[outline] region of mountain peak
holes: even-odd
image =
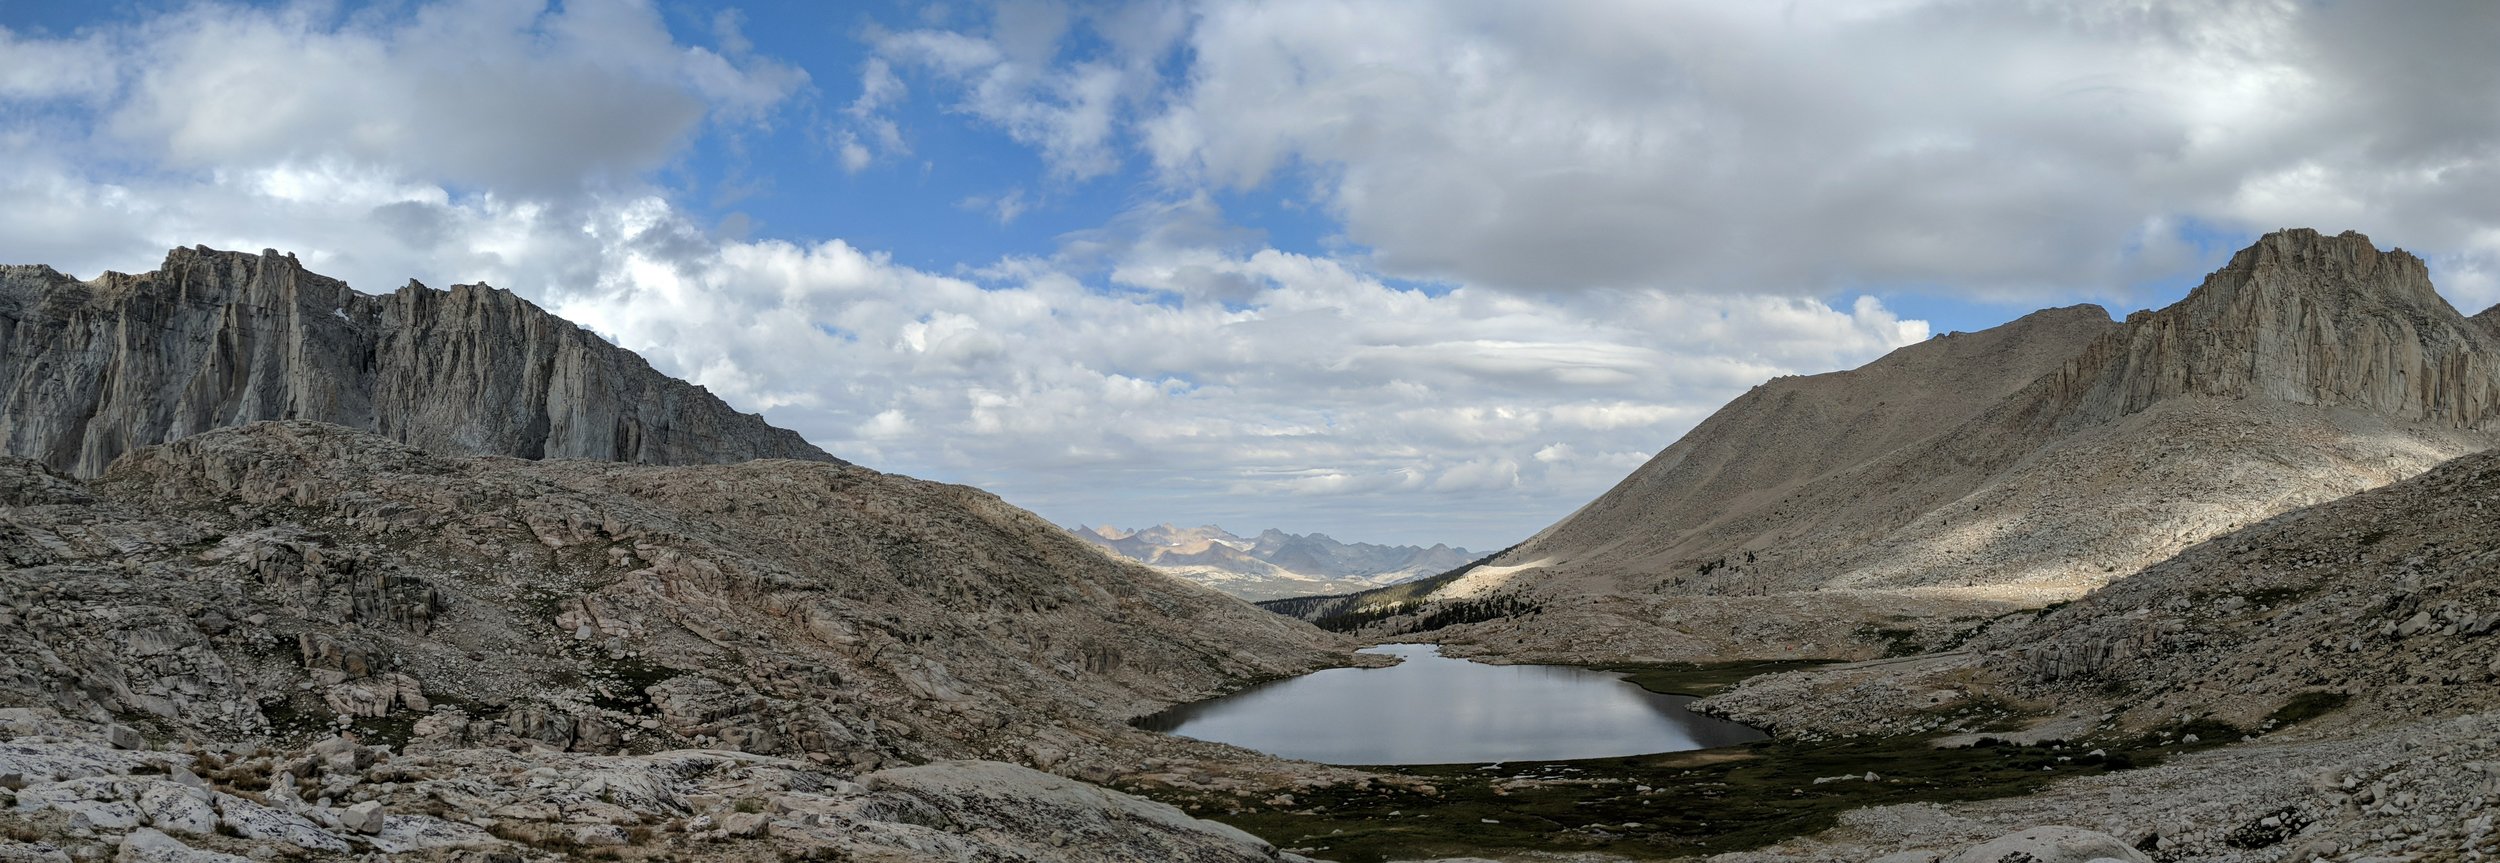
[[[2454,312],[2433,288],[2423,260],[2401,249],[2379,250],[2366,235],[2350,230],[2330,237],[2310,228],[2273,231],[2234,255],[2230,263],[2207,280],[2200,292],[2243,279],[2302,293],[2364,294],[2380,298],[2417,302]]]
[[[309,419],[370,431],[437,452],[698,465],[772,457],[839,462],[796,434],[737,411],[694,384],[666,377],[637,356],[506,291],[471,284],[437,292],[415,283],[382,297],[362,294],[343,282],[306,270],[294,255],[266,249],[257,254],[192,246],[170,249],[158,271],[136,274],[109,272],[83,283],[44,267],[0,269],[0,325],[15,338],[0,370],[0,437],[6,451],[77,476],[95,476],[122,453],[216,428],[269,419]]]
[[[2364,235],[2350,231],[2331,236],[2307,228],[2271,232],[2238,253],[2185,298],[2162,310],[2132,313],[2125,326],[2091,347],[2062,370],[2052,402],[2060,424],[2094,423],[2134,414],[2170,397],[2259,398],[2301,405],[2353,407],[2407,419],[2433,419],[2455,427],[2476,427],[2500,411],[2500,341],[2489,328],[2467,320],[2437,294],[2421,259],[2401,250],[2380,250]]]

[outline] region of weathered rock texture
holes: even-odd
[[[2325,694],[2345,700],[2342,710],[2315,727],[2379,723],[2500,709],[2500,658],[2500,549],[2489,540],[2500,527],[2500,451],[2468,455],[2411,479],[2282,515],[2211,540],[2064,606],[1998,618],[1979,629],[1955,653],[1764,679],[1706,703],[1711,709],[1801,733],[1830,734],[1913,730],[1910,719],[1932,704],[1980,693],[2037,705],[2049,712],[2104,716],[2113,727],[2144,729],[2189,716],[2253,728],[2293,700]],[[1832,707],[1798,711],[1798,701],[1822,699],[1843,685],[1851,690]]]
[[[360,294],[341,282],[307,272],[290,255],[223,252],[200,247],[171,250],[160,269],[136,276],[111,272],[85,283],[42,266],[0,266],[0,438],[7,454],[31,458],[75,476],[94,477],[124,452],[206,431],[261,420],[315,420],[364,429],[435,452],[663,464],[708,464],[770,458],[838,461],[796,435],[734,410],[702,389],[660,374],[636,356],[509,293],[479,284],[436,291],[414,283],[384,297]]]
[[[130,454],[90,485],[21,459],[0,459],[0,633],[0,706],[48,707],[85,720],[138,723],[175,737],[283,736],[353,723],[404,729],[413,746],[522,745],[589,752],[642,751],[696,745],[828,760],[862,769],[934,758],[988,757],[1098,777],[1134,769],[1142,751],[1238,753],[1132,730],[1126,719],[1244,682],[1344,662],[1346,646],[1307,626],[1098,553],[1043,520],[979,491],[835,464],[778,460],[682,467],[442,456],[338,426],[292,420],[208,432]]]
[[[484,747],[407,754],[337,736],[296,750],[254,746],[126,752],[105,745],[94,726],[32,710],[0,708],[0,771],[18,778],[13,805],[0,805],[1,861],[118,860],[151,863],[234,863],[251,860],[416,860],[476,863],[580,859],[745,861],[824,860],[900,863],[931,861],[1291,863],[1305,859],[1227,826],[1190,817],[1168,806],[997,761],[950,761],[857,774],[806,761],[719,750],[683,750],[608,756]]]
[[[1520,546],[1433,593],[1439,603],[1516,597],[1540,613],[1450,629],[1440,635],[1457,650],[1531,657],[1672,659],[1772,655],[1863,656],[1942,640],[1974,619],[2075,597],[2206,539],[2291,509],[2386,484],[2500,440],[2500,339],[2439,299],[2417,257],[2378,250],[2362,235],[2293,230],[2267,235],[2174,306],[2113,323],[2091,306],[2042,312],[1986,332],[1943,336],[1850,372],[1774,381],[1733,402],[1604,496]],[[1787,597],[1792,615],[1736,627],[1751,608]]]
[[[2069,428],[2102,423],[2184,395],[2354,408],[2390,417],[2465,428],[2484,427],[2500,408],[2500,356],[2485,329],[2460,315],[2434,290],[2422,260],[2402,251],[2382,252],[2356,232],[2328,238],[2310,230],[2272,233],[2241,252],[2178,305],[2132,316],[2121,334],[2098,342],[2064,366],[2040,403],[2040,415]]]
[[[1990,620],[1957,652],[1758,678],[1701,704],[1711,712],[1765,724],[1792,738],[1911,734],[1935,730],[1938,706],[1987,699],[2038,718],[2032,728],[1995,736],[2078,741],[2199,727],[2210,740],[2254,740],[2184,756],[2158,768],[2073,780],[2034,797],[1948,807],[1896,807],[1851,814],[1840,831],[1730,861],[1862,859],[1907,847],[1946,847],[2006,827],[2049,820],[2092,827],[2158,851],[2160,860],[2487,859],[2500,850],[2491,804],[2500,788],[2500,554],[2500,451],[2465,456],[2405,481],[2284,514],[2218,537],[2065,606]]]

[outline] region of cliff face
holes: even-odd
[[[2500,353],[2489,329],[2462,316],[2435,292],[2422,260],[2401,250],[2380,252],[2366,237],[2350,231],[2333,237],[2304,229],[2276,232],[2241,252],[2178,305],[2131,316],[2124,331],[2095,344],[2064,367],[2043,405],[2068,429],[2136,413],[2167,399],[2184,396],[2267,400],[2289,404],[2346,407],[2404,420],[2422,420],[2459,428],[2482,427],[2500,410]]]
[[[370,296],[302,268],[291,255],[222,252],[201,247],[172,250],[159,270],[134,276],[114,272],[84,283],[42,266],[0,266],[0,439],[8,452],[81,477],[93,477],[124,452],[214,429],[263,420],[307,419],[372,431],[428,450],[528,458],[580,458],[669,465],[720,463],[770,457],[839,462],[796,435],[731,408],[701,388],[661,375],[640,358],[505,291],[473,284],[438,292],[413,282],[390,295]]]

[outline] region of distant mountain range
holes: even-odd
[[[1322,533],[1292,534],[1271,528],[1251,537],[1240,536],[1213,525],[1183,529],[1168,523],[1139,530],[1105,526],[1068,528],[1075,536],[1122,556],[1245,599],[1258,600],[1358,591],[1437,574],[1466,564],[1477,556],[1464,549],[1437,543],[1429,548],[1341,542]]]

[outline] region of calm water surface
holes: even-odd
[[[1399,665],[1374,669],[1330,669],[1258,686],[1233,695],[1176,707],[1137,721],[1144,728],[1322,763],[1362,765],[1426,764],[1593,758],[1717,747],[1759,739],[1766,735],[1746,726],[1689,712],[1690,697],[1654,694],[1612,673],[1564,666],[1492,665],[1440,656],[1438,645],[1390,644],[1363,651],[1404,657]]]

